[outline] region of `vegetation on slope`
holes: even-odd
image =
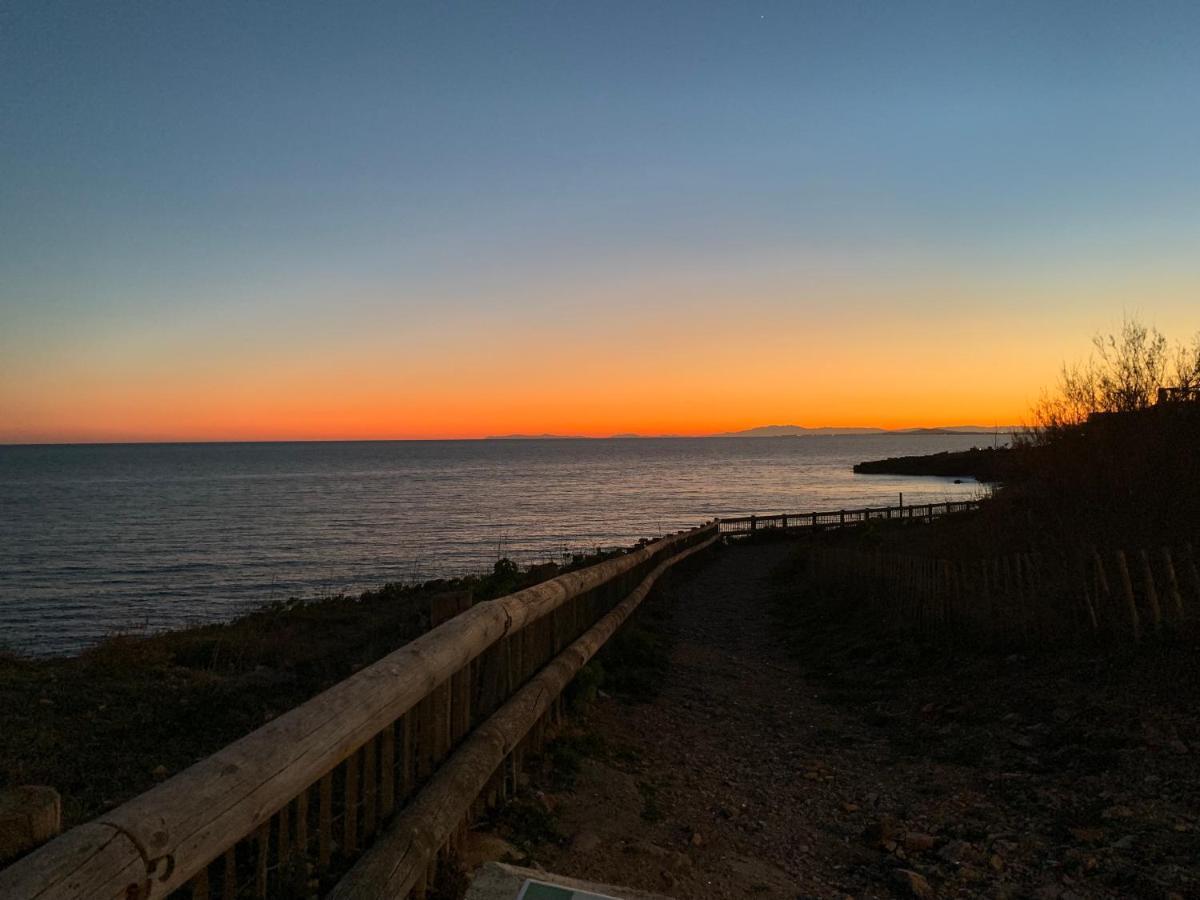
[[[432,600],[449,592],[470,591],[475,601],[492,599],[545,580],[561,572],[598,561],[601,557],[578,558],[565,568],[550,563],[522,570],[506,558],[498,561],[490,574],[411,585],[390,584],[357,596],[336,596],[322,600],[277,602],[230,622],[157,634],[115,636],[74,657],[37,659],[0,655],[0,786],[45,783],[62,793],[64,828],[83,822],[141,792],[313,696],[428,630]]]

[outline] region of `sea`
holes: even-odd
[[[902,492],[906,504],[981,496],[982,485],[952,479],[854,475],[851,465],[862,460],[992,445],[992,434],[871,434],[847,436],[346,442],[0,446],[0,650],[23,655],[65,655],[117,633],[153,631],[229,619],[271,601],[358,592],[392,582],[410,582],[487,571],[502,557],[529,564],[632,543],[721,517],[895,504]]]

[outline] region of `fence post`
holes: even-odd
[[[953,578],[950,561],[943,559],[940,565],[944,594],[941,606],[941,616],[943,624],[948,626],[951,618],[951,608],[953,600]]]
[[[1117,567],[1122,586],[1135,641],[1140,640],[1141,632],[1140,617],[1135,602],[1132,584],[1124,552],[1120,550],[1116,551]]]
[[[1165,546],[1160,549],[1167,580],[1167,592],[1174,608],[1177,620],[1182,623],[1183,615],[1182,599],[1170,549]]]
[[[986,617],[986,626],[988,631],[994,630],[994,618],[992,610],[992,603],[989,579],[989,567],[987,559],[980,559],[978,566],[979,570],[978,583],[982,609],[980,618]]]
[[[1030,616],[1035,631],[1047,631],[1049,624],[1046,618],[1046,610],[1040,580],[1040,567],[1033,553],[1026,551],[1024,555],[1024,568],[1027,591],[1028,607],[1030,611]]]
[[[1162,624],[1161,610],[1158,596],[1148,555],[1144,549],[1139,552],[1142,567],[1142,571],[1145,587],[1146,597],[1151,610],[1155,630],[1160,632]]]
[[[1198,571],[1194,552],[1192,544],[1189,542],[1184,545],[1187,567],[1189,572],[1192,590],[1193,598],[1195,602],[1200,603],[1200,571]]]
[[[1081,583],[1084,606],[1092,627],[1093,633],[1097,633],[1099,629],[1098,621],[1094,606],[1091,597],[1091,593],[1089,589],[1089,583],[1086,560],[1081,555],[1079,558],[1079,567],[1082,578]]]
[[[1028,638],[1028,607],[1026,600],[1025,580],[1023,572],[1022,558],[1019,552],[1012,555],[1012,576],[1018,613],[1017,617],[1023,638]]]
[[[757,528],[757,517],[753,513],[750,517],[750,528],[751,532],[755,532]]]

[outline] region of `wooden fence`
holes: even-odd
[[[1200,619],[1200,572],[1192,543],[1185,542],[1177,546],[1138,551],[1085,549],[1057,555],[1027,552],[986,559],[954,560],[814,545],[805,549],[806,570],[813,580],[843,589],[852,599],[875,605],[881,618],[897,628],[925,634],[994,640],[1046,642],[1065,638],[1104,637],[1135,641]]]
[[[460,597],[435,616],[454,616],[398,650],[145,793],[59,837],[0,873],[0,896],[8,900],[145,900],[173,896],[202,900],[312,896],[336,883],[336,897],[423,896],[440,854],[452,852],[477,806],[495,802],[511,785],[526,746],[540,747],[547,721],[560,713],[562,688],[631,613],[664,571],[719,539],[716,522],[647,544],[629,553],[469,609]]]
[[[818,530],[859,525],[876,520],[919,521],[927,522],[946,515],[978,509],[982,500],[966,500],[903,506],[871,507],[855,509],[805,513],[788,513],[776,515],[728,518],[718,519],[721,535],[751,534],[763,529],[806,530]]]

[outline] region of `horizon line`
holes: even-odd
[[[392,443],[581,440],[699,440],[720,438],[773,439],[805,437],[865,437],[883,435],[920,435],[928,431],[963,435],[999,433],[1012,433],[1026,426],[1006,424],[991,426],[969,425],[941,426],[913,426],[898,428],[886,428],[879,426],[757,426],[736,431],[698,434],[658,434],[620,433],[600,435],[546,433],[542,434],[515,433],[466,437],[291,438],[241,438],[69,440],[0,441],[0,447],[103,446],[141,446],[258,444]],[[771,428],[792,428],[809,433],[759,434],[748,433]]]

